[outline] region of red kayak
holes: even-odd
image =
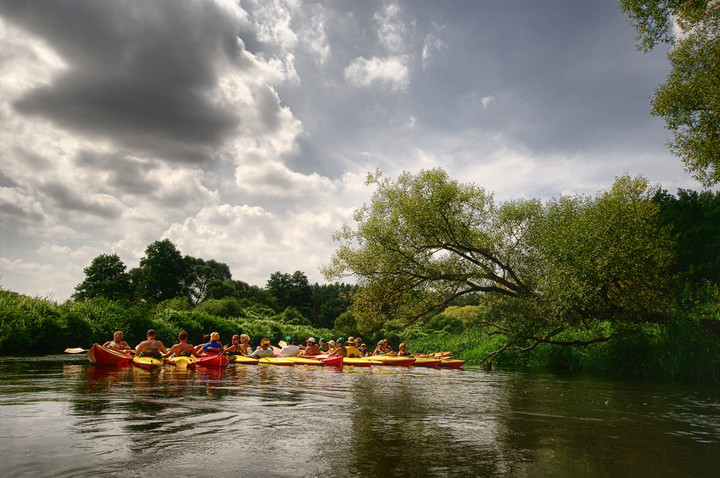
[[[128,365],[132,357],[128,354],[112,349],[104,347],[96,343],[87,351],[87,356],[91,363],[99,366],[118,365]]]
[[[208,354],[200,357],[196,359],[196,365],[199,365],[209,367],[220,367],[227,366],[229,361],[227,355],[223,354]]]
[[[341,356],[329,356],[329,357],[321,359],[323,363],[327,366],[337,366],[342,367],[343,363],[343,357]]]

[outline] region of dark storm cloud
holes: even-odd
[[[153,170],[155,165],[149,162],[126,157],[118,154],[99,154],[92,152],[81,152],[73,162],[81,169],[98,171],[108,176],[104,184],[115,192],[137,195],[149,195],[155,190],[159,189],[161,185],[159,181],[150,178],[147,173]]]
[[[211,151],[234,131],[240,120],[237,112],[227,110],[211,101],[210,93],[216,85],[218,63],[223,60],[242,65],[244,51],[236,39],[240,26],[236,18],[209,2],[192,2],[172,0],[96,2],[91,0],[25,2],[0,0],[0,14],[46,41],[68,66],[51,84],[31,91],[14,104],[21,114],[41,116],[66,129],[111,140],[121,147],[149,152],[172,161],[197,162],[207,159]]]
[[[121,211],[116,202],[104,202],[100,200],[95,196],[86,196],[81,194],[77,187],[59,182],[48,182],[42,188],[41,193],[51,199],[57,207],[63,210],[71,212],[79,212],[106,219],[114,219],[120,216]]]

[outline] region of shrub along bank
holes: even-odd
[[[170,301],[156,305],[111,301],[99,298],[76,302],[68,301],[60,305],[47,300],[24,296],[0,289],[0,353],[11,355],[58,353],[68,347],[88,347],[94,343],[103,343],[111,339],[114,331],[122,329],[126,341],[133,346],[145,339],[147,330],[156,329],[158,339],[169,345],[177,342],[177,335],[180,330],[187,330],[190,343],[200,343],[204,334],[218,332],[223,343],[229,343],[232,335],[246,333],[251,337],[251,344],[255,345],[264,337],[270,338],[273,343],[277,343],[287,335],[292,335],[300,338],[330,336],[330,330],[310,327],[290,309],[278,314],[264,306],[251,306],[240,310],[237,316],[220,316],[205,312],[201,309],[185,310],[182,301]],[[222,304],[216,303],[217,309],[222,309]]]

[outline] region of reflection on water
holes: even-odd
[[[37,476],[118,475],[154,469],[154,476],[199,475],[210,468],[217,474],[281,476],[669,476],[716,476],[720,465],[720,389],[710,387],[616,381],[593,378],[509,372],[487,372],[471,367],[461,371],[386,367],[358,368],[289,367],[232,365],[226,369],[175,370],[171,368],[149,371],[130,367],[94,367],[78,356],[52,356],[28,359],[0,358],[0,473],[4,476]]]

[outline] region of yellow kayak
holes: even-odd
[[[345,357],[344,359],[343,357],[343,364],[346,365],[350,365],[364,367],[369,367],[373,365],[374,364],[370,361],[363,358],[354,358],[356,357],[349,358]]]
[[[173,366],[177,369],[181,370],[194,367],[196,363],[195,357],[191,356],[174,356],[165,360],[166,364]]]
[[[159,367],[163,365],[163,360],[155,358],[149,357],[139,357],[137,356],[133,358],[133,365],[142,368],[147,369],[151,369]]]
[[[258,365],[258,359],[253,357],[246,356],[240,355],[229,355],[229,362],[232,363],[241,364]]]
[[[263,357],[258,359],[258,363],[261,364],[281,365],[284,366],[294,366],[296,362],[287,357]]]
[[[324,364],[321,360],[308,357],[301,357],[297,356],[295,357],[275,357],[278,358],[285,358],[292,361],[298,365],[307,365],[320,366]]]

